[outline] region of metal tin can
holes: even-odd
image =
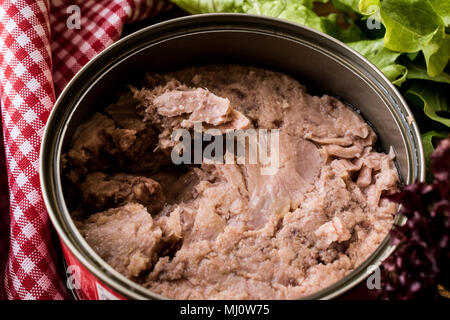
[[[121,275],[101,259],[87,243],[75,227],[66,205],[61,180],[61,153],[67,146],[76,128],[110,93],[130,79],[146,71],[163,72],[194,64],[213,62],[224,62],[256,65],[288,73],[307,85],[328,94],[338,96],[356,107],[377,132],[382,147],[386,152],[392,145],[396,154],[396,163],[403,182],[423,181],[425,177],[425,162],[419,130],[411,112],[400,94],[385,76],[374,66],[359,54],[335,39],[306,27],[271,18],[240,14],[207,14],[180,18],[148,27],[126,37],[109,47],[91,61],[71,80],[58,99],[49,118],[42,142],[40,166],[41,187],[50,218],[60,238],[66,263],[80,283],[73,289],[79,299],[164,299]],[[310,299],[328,299],[336,297],[354,286],[369,275],[368,266],[376,266],[392,252],[388,236],[364,263],[338,282],[305,298]]]

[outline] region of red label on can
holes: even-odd
[[[81,264],[61,240],[62,249],[67,265],[67,279],[66,283],[67,287],[73,291],[78,299],[83,300],[128,300],[101,282]]]

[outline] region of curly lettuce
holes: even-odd
[[[245,13],[278,18],[301,24],[312,28],[337,38],[342,41],[355,41],[363,38],[363,34],[360,29],[349,20],[350,27],[344,30],[337,27],[337,14],[331,14],[325,17],[318,16],[313,10],[315,2],[327,3],[329,0],[238,0],[170,0],[183,9],[191,14],[208,13]]]
[[[446,31],[446,27],[450,25],[450,0],[360,0],[358,6],[358,12],[367,15],[375,15],[383,24],[386,30],[384,37],[385,45],[388,49],[402,53],[408,53],[422,51],[426,61],[428,74],[433,77],[442,73],[447,65],[450,58],[450,37]],[[346,0],[338,0],[338,2],[349,2]]]

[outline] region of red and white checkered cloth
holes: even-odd
[[[3,0],[0,4],[0,90],[2,130],[4,140],[0,138],[0,258],[2,262],[0,272],[0,297],[11,299],[63,299],[68,297],[57,263],[54,245],[51,238],[52,231],[41,194],[39,180],[39,149],[44,126],[57,96],[66,84],[80,68],[97,54],[120,37],[124,24],[154,15],[169,6],[164,0],[78,0],[74,1],[56,0]],[[76,29],[76,16],[79,9],[80,15],[80,28]],[[9,196],[4,193],[9,190]]]

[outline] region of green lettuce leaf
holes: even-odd
[[[242,8],[243,12],[279,18],[284,19],[310,27],[320,31],[325,32],[323,24],[322,18],[316,15],[313,10],[309,7],[311,4],[307,2],[294,0],[280,1],[263,0],[263,1],[250,0],[248,1],[244,1]]]
[[[238,13],[243,12],[242,7],[245,0],[170,0],[182,9],[192,14],[210,13],[219,12],[225,12]],[[275,2],[279,3],[278,1]]]
[[[392,50],[400,52],[413,52],[421,50],[428,45],[433,38],[444,25],[443,21],[440,16],[436,13],[430,3],[426,0],[383,0],[381,3],[381,9],[380,13],[384,24],[386,28],[385,41],[386,47]]]
[[[450,1],[444,0],[428,0],[436,13],[441,16],[446,26],[450,26]]]
[[[427,174],[427,179],[428,181],[431,177],[430,170],[429,170],[431,163],[431,156],[434,151],[437,144],[441,139],[445,139],[448,135],[448,132],[444,132],[442,131],[438,132],[433,130],[425,133],[422,136],[423,145],[426,162],[427,171],[428,175]]]
[[[366,15],[370,15],[377,14],[379,10],[380,4],[380,0],[360,0],[359,3],[358,8],[359,12]]]
[[[322,23],[323,32],[343,42],[354,42],[362,40],[367,38],[359,27],[355,24],[353,20],[347,19],[346,21],[349,26],[344,29],[340,27],[337,21],[339,15],[335,14],[331,14],[326,17],[321,17]]]
[[[404,64],[408,70],[407,77],[407,79],[411,79],[424,80],[430,81],[450,84],[450,75],[444,72],[443,72],[439,75],[435,77],[431,77],[427,72],[426,67],[424,64],[425,63],[417,62],[412,63],[412,62],[405,59],[405,61],[401,63]]]
[[[406,54],[406,55],[410,61],[414,61],[419,55],[420,53],[418,50],[417,52],[409,53]]]
[[[283,14],[287,14],[287,11],[293,11],[301,7],[311,10],[313,9],[314,0],[281,0],[283,1],[275,0],[276,1],[270,0],[170,0],[184,10],[192,14],[221,12],[242,13],[257,14],[277,17]],[[329,0],[318,0],[318,2],[326,2]]]
[[[449,24],[450,18],[450,0],[360,0],[358,8],[360,13],[368,15],[376,14],[381,20],[386,28],[386,32],[384,38],[386,47],[397,52],[408,53],[423,51],[427,65],[427,71],[429,75],[433,77],[442,73],[447,65],[450,58],[450,37],[446,32],[446,28]],[[376,12],[372,9],[378,7],[380,11]]]
[[[395,52],[386,48],[385,48],[383,39],[379,39],[375,40],[368,40],[355,42],[351,43],[346,43],[351,47],[366,57],[370,61],[378,67],[393,83],[397,85],[401,85],[406,79],[408,71],[406,67],[402,65],[396,63],[397,58],[401,55],[401,53]]]
[[[239,13],[245,13],[268,16],[287,20],[307,26],[332,36],[344,42],[353,41],[364,39],[363,33],[352,21],[348,21],[350,26],[347,30],[340,28],[337,22],[337,17],[334,13],[326,17],[319,17],[313,10],[314,2],[319,2],[326,3],[330,0],[170,0],[174,3],[187,12],[195,14],[202,13],[224,12]]]
[[[360,0],[331,0],[332,3],[335,8],[342,11],[347,12],[358,12],[358,8]]]
[[[432,131],[425,133],[422,136],[423,143],[425,156],[426,156],[427,160],[430,159],[431,154],[434,152],[437,140],[446,138],[449,134],[445,132]]]
[[[424,152],[427,159],[429,159],[432,153],[434,152],[436,144],[436,140],[446,138],[448,135],[448,133],[444,132],[433,131],[429,131],[429,132],[423,134],[422,137],[424,149]]]
[[[427,71],[430,76],[437,76],[442,73],[447,65],[450,58],[450,35],[445,33],[445,28],[440,28],[436,34],[427,46],[423,50],[427,65]]]
[[[449,113],[448,88],[432,82],[426,81],[415,80],[411,87],[403,95],[415,106],[423,108],[425,114],[431,119],[445,125],[450,128],[450,119],[448,116]]]

